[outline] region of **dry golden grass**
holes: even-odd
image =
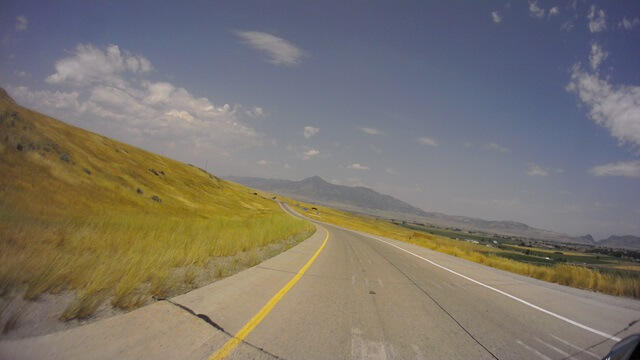
[[[289,204],[298,211],[311,218],[348,228],[387,237],[406,242],[465,259],[488,266],[541,280],[568,286],[596,291],[613,295],[640,298],[640,277],[623,273],[603,272],[585,267],[563,264],[558,264],[554,266],[543,266],[516,261],[491,254],[500,250],[476,244],[454,240],[440,236],[415,232],[386,221],[348,213],[316,205],[311,205],[289,200]],[[313,207],[319,208],[319,212],[311,211],[302,211],[300,207]]]
[[[210,257],[229,256],[279,242],[305,238],[315,230],[310,224],[284,214],[276,203],[242,186],[222,180],[196,167],[184,164],[63,123],[16,105],[0,91],[0,296],[12,288],[26,287],[25,299],[35,299],[44,292],[77,291],[77,299],[62,315],[63,319],[87,317],[108,298],[115,307],[130,309],[143,304],[150,295],[162,296],[170,292],[176,281],[191,283],[195,280],[195,268],[202,266]],[[187,267],[182,279],[171,278],[172,268]]]

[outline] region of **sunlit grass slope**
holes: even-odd
[[[64,318],[88,316],[107,298],[117,307],[130,308],[140,305],[150,295],[165,295],[173,283],[172,268],[203,265],[210,257],[227,256],[271,244],[305,238],[314,231],[311,225],[283,213],[276,202],[242,186],[222,180],[202,170],[72,126],[18,106],[0,88],[0,296],[13,289],[25,288],[25,299],[36,299],[41,293],[74,290],[78,292],[77,300],[64,314]]]
[[[627,272],[616,273],[611,271],[603,272],[582,266],[559,264],[552,266],[536,265],[502,257],[494,254],[507,251],[422,232],[417,232],[381,219],[352,214],[316,205],[305,204],[297,201],[289,201],[290,205],[299,212],[310,218],[348,228],[399,240],[496,268],[550,282],[573,287],[592,290],[613,295],[640,298],[640,275]],[[635,266],[631,268],[625,267],[624,270],[634,270]],[[319,210],[312,210],[312,206]]]

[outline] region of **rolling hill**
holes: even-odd
[[[599,246],[617,248],[640,249],[640,237],[628,235],[624,236],[610,236],[609,238],[603,239],[597,242],[598,247]]]
[[[261,261],[256,249],[279,244],[290,244],[292,239],[299,241],[313,232],[313,226],[284,214],[277,203],[240,185],[223,180],[203,170],[70,125],[20,106],[0,88],[0,295],[16,289],[24,289],[24,299],[35,299],[47,292],[76,291],[79,298],[62,314],[65,319],[88,316],[108,298],[115,307],[127,309],[139,306],[153,296],[165,296],[181,283],[196,284],[198,269],[206,265],[211,258],[253,251],[247,262]],[[213,273],[220,277],[228,273],[227,268],[216,268]]]

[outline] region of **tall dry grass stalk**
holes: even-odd
[[[4,92],[0,91],[0,218],[0,297],[14,287],[26,287],[25,299],[35,299],[45,292],[53,293],[74,289],[79,296],[63,315],[64,319],[88,316],[108,298],[115,307],[132,308],[140,305],[149,294],[160,296],[170,293],[176,282],[195,282],[193,272],[213,257],[234,255],[271,244],[307,237],[314,229],[311,225],[284,214],[276,202],[243,186],[225,181],[201,169],[69,125],[17,105]],[[191,272],[181,279],[171,278],[172,268],[189,267]]]

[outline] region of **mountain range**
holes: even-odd
[[[382,194],[365,187],[352,187],[334,184],[327,182],[317,175],[298,181],[249,177],[227,176],[227,180],[239,183],[248,187],[287,196],[297,200],[316,203],[358,213],[419,222],[424,222],[432,225],[465,229],[503,235],[556,241],[569,243],[640,249],[640,238],[635,236],[612,236],[606,239],[596,242],[591,235],[577,236],[572,236],[548,230],[534,228],[524,223],[512,221],[493,221],[470,217],[450,215],[434,212],[428,212],[388,195]]]

